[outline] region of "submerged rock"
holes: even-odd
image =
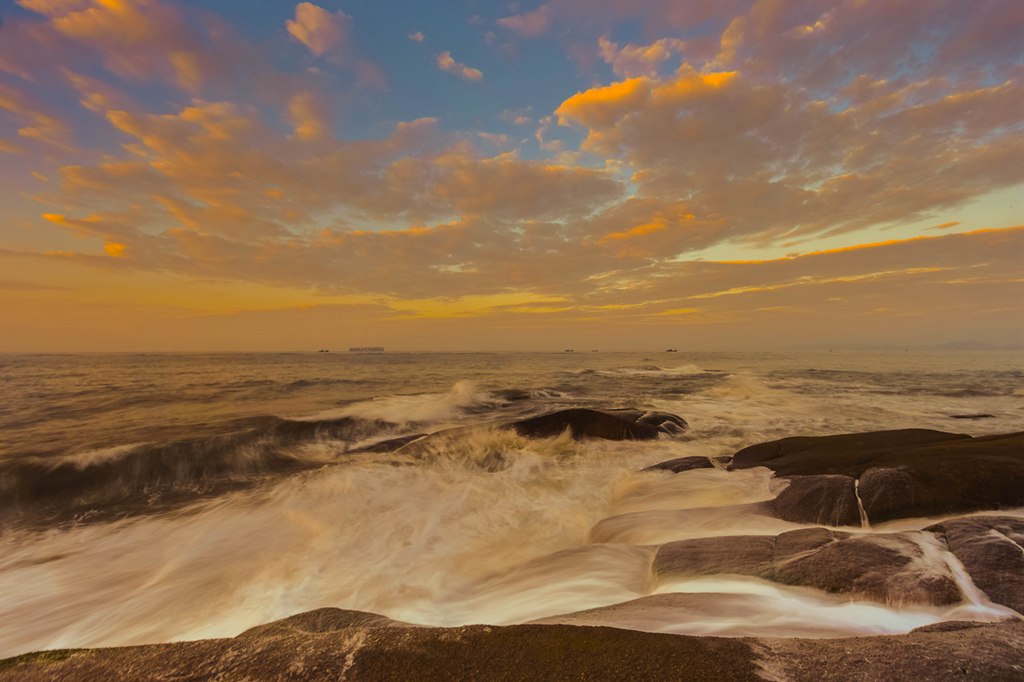
[[[859,492],[865,512],[872,523],[902,518],[932,516],[1024,506],[1024,433],[979,437],[916,429],[832,436],[788,438],[749,447],[735,453],[732,469],[766,466],[781,476],[841,475],[859,479]],[[825,501],[819,488],[810,486],[793,490],[784,501],[786,509],[802,508],[808,511],[817,503],[836,506]],[[834,510],[826,507],[818,514],[827,516]],[[848,503],[844,501],[841,506],[849,518]],[[807,499],[802,501],[798,494],[802,491]]]
[[[587,408],[571,408],[512,422],[509,426],[522,436],[533,437],[556,437],[569,428],[574,438],[598,438],[612,440],[651,440],[662,434],[676,434],[686,430],[687,424],[682,418],[666,413],[628,409],[618,410],[599,410]]]
[[[658,463],[645,468],[644,471],[666,470],[675,473],[680,473],[689,470],[707,468],[714,468],[714,465],[709,458],[701,456],[689,456],[670,460]]]

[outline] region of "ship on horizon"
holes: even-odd
[[[379,346],[357,346],[355,347],[350,347],[348,352],[378,353],[383,352],[385,347]]]

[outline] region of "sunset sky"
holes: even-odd
[[[933,344],[973,341],[1002,345],[1024,343],[1024,3],[1019,0],[561,0],[518,2],[471,0],[319,0],[0,0],[0,351],[193,350],[303,350],[368,345],[410,350],[771,349],[836,344]]]

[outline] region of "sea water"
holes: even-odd
[[[365,610],[418,625],[518,624],[665,594],[678,603],[624,612],[615,626],[693,634],[807,636],[899,632],[947,619],[992,619],[1007,616],[961,575],[964,603],[951,607],[885,605],[733,575],[661,581],[650,567],[658,545],[677,540],[728,535],[771,534],[802,527],[764,514],[760,505],[785,486],[766,469],[703,469],[677,474],[642,469],[660,461],[691,455],[723,457],[752,444],[776,438],[913,427],[980,435],[1017,431],[1024,422],[1024,354],[1005,352],[907,352],[809,353],[377,353],[0,355],[0,657],[45,648],[116,645],[231,636],[258,624],[321,606]],[[517,418],[573,406],[648,408],[679,414],[691,425],[687,433],[641,442],[524,438],[501,426]],[[857,532],[921,529],[935,520],[909,519]],[[940,569],[956,559],[936,547],[929,556]]]

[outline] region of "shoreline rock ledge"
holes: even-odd
[[[922,429],[899,430],[813,437],[793,437],[746,447],[735,454],[729,468],[738,469],[765,466],[791,483],[773,505],[775,514],[784,520],[832,525],[856,525],[858,521],[858,496],[867,520],[872,524],[904,518],[941,516],[1024,507],[1024,432],[979,437]]]
[[[249,630],[234,638],[114,648],[38,652],[0,661],[0,679],[23,682],[59,679],[70,682],[102,680],[406,680],[616,680],[814,680],[1016,680],[1024,678],[1024,622],[989,623],[945,623],[916,630],[906,635],[829,639],[730,638],[658,634],[612,628],[559,625],[468,626],[452,628],[416,627],[373,614],[321,608]]]

